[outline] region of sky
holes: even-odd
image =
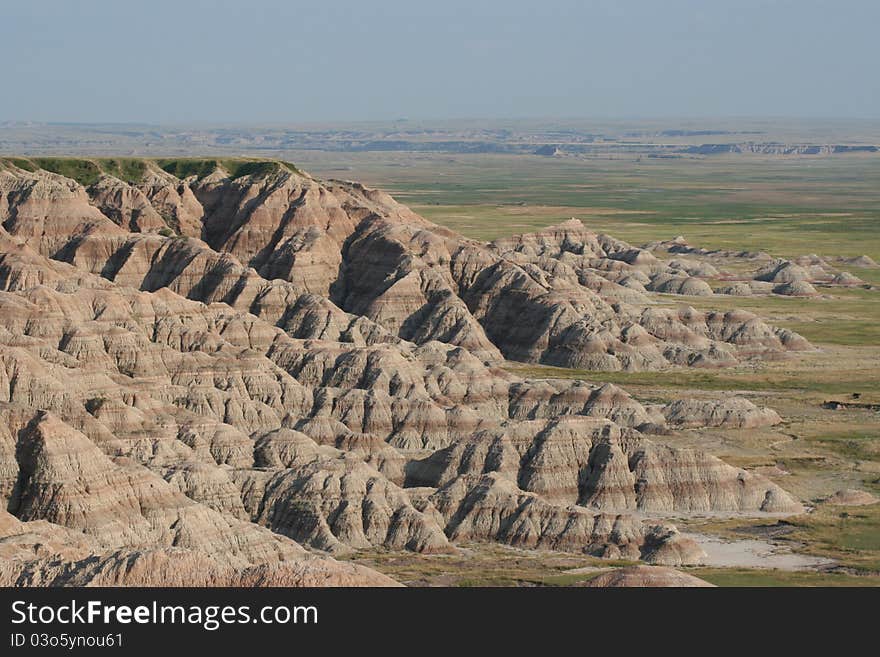
[[[0,120],[178,123],[277,123],[467,118],[648,118],[721,117],[880,118],[880,0],[310,0],[174,0],[79,0],[0,0],[0,58],[5,68],[0,93]]]

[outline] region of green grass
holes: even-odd
[[[46,157],[22,158],[10,157],[2,158],[1,162],[9,163],[27,171],[33,172],[41,169],[73,179],[85,186],[91,185],[98,181],[103,174],[111,175],[130,183],[134,183],[140,181],[147,169],[147,162],[139,158],[80,158]]]
[[[72,179],[84,186],[89,186],[97,182],[101,177],[102,171],[98,164],[93,160],[73,158],[32,158],[32,160],[37,167]]]
[[[864,393],[880,393],[880,373],[873,367],[849,371],[845,379],[840,372],[817,372],[809,374],[797,369],[781,370],[770,365],[762,365],[746,370],[739,368],[704,370],[686,369],[651,372],[600,372],[544,366],[509,364],[508,369],[525,378],[558,378],[608,382],[633,387],[649,387],[653,389],[670,389],[674,390],[695,389],[719,391],[734,390],[806,392],[823,394],[832,397],[836,395],[848,395],[855,390]]]
[[[138,158],[102,158],[97,161],[99,165],[104,172],[130,184],[140,182],[143,178],[147,170],[148,166],[145,160]]]
[[[857,578],[850,582],[855,585],[865,582],[880,586],[880,504],[843,507],[822,503],[812,512],[784,519],[790,531],[777,540],[790,543],[796,552],[832,559]],[[762,520],[747,521],[732,519],[700,525],[696,530],[735,539],[742,538],[741,530],[752,525],[767,522]],[[791,578],[825,575],[832,577],[841,577],[840,573],[796,573],[773,571],[759,571],[760,576]],[[731,572],[729,568],[723,572]]]
[[[23,170],[31,172],[38,170],[38,167],[32,162],[26,158],[10,157],[6,157],[4,158],[0,158],[0,166],[11,165]]]
[[[340,557],[371,567],[392,577],[398,581],[414,585],[429,584],[466,587],[481,586],[571,586],[587,581],[600,573],[593,571],[571,573],[572,568],[606,568],[633,565],[629,560],[609,561],[578,554],[514,549],[503,545],[481,543],[462,545],[465,551],[459,554],[424,554],[384,551],[364,551]]]
[[[613,198],[596,199],[600,206],[574,206],[554,204],[548,206],[475,204],[471,205],[453,204],[433,205],[414,203],[414,209],[427,218],[476,239],[491,240],[514,233],[531,232],[576,217],[592,229],[637,244],[684,235],[691,244],[712,249],[764,251],[780,257],[790,257],[816,252],[850,257],[867,254],[876,259],[880,258],[880,243],[875,228],[880,220],[880,211],[869,208],[859,208],[856,215],[833,219],[817,214],[815,209],[792,207],[780,208],[774,213],[754,207],[746,208],[718,206],[710,208],[704,206],[667,208],[634,205],[629,208],[613,208]],[[692,217],[681,216],[693,213]]]
[[[215,171],[218,165],[218,160],[184,159],[158,159],[157,163],[160,168],[166,172],[176,177],[181,179],[189,177],[193,175],[200,179],[206,177]]]
[[[295,166],[286,162],[271,160],[257,160],[232,158],[214,159],[180,158],[176,159],[157,159],[158,166],[168,173],[182,179],[191,176],[195,176],[200,179],[209,175],[219,168],[226,170],[232,179],[248,176],[265,177],[287,169],[293,172],[299,173]]]
[[[0,165],[11,165],[32,172],[42,169],[73,179],[85,186],[93,185],[105,174],[133,184],[142,180],[153,162],[163,170],[181,179],[192,176],[202,179],[221,167],[229,173],[230,178],[235,179],[247,176],[265,177],[287,170],[296,173],[302,174],[292,163],[273,160],[263,160],[239,158],[206,159],[194,158],[160,159],[130,158],[77,158],[39,157],[31,158],[5,157],[0,159]]]
[[[868,576],[860,576],[833,572],[789,571],[736,568],[696,568],[687,570],[688,573],[721,587],[880,587],[880,577]]]
[[[843,507],[822,505],[815,512],[790,519],[791,524],[797,529],[786,538],[805,543],[804,551],[821,556],[826,556],[837,559],[843,564],[853,569],[875,573],[880,573],[880,503],[861,507]]]
[[[844,430],[819,436],[813,439],[824,447],[845,458],[865,461],[880,460],[880,428],[874,432],[853,430]]]
[[[604,571],[595,571],[597,572],[575,573],[551,574],[530,582],[542,586],[559,586],[561,587],[579,585],[589,581],[600,575]],[[616,567],[621,564],[615,564]]]
[[[846,256],[866,254],[880,261],[880,157],[780,158],[737,158],[664,160],[544,158],[526,156],[482,155],[344,154],[337,165],[364,182],[384,188],[428,218],[480,240],[538,229],[575,216],[594,229],[637,244],[684,234],[691,243],[709,248],[761,250],[787,257],[813,252]],[[337,175],[326,155],[312,167],[318,175]]]
[[[558,553],[553,554],[512,550],[503,546],[483,545],[471,546],[467,555],[425,555],[385,552],[364,552],[343,557],[368,566],[410,585],[434,584],[459,587],[556,586],[577,586],[595,578],[607,569],[635,565],[628,561],[607,561],[570,554]],[[700,567],[683,569],[688,573],[720,586],[760,587],[793,586],[880,586],[880,574],[872,573],[857,574],[844,572],[788,571],[765,569]],[[580,566],[590,566],[601,569],[582,572],[569,572]]]
[[[235,179],[246,176],[251,176],[264,177],[281,171],[283,167],[281,163],[273,161],[251,161],[229,160],[224,160],[220,163],[229,173],[231,178]]]
[[[458,587],[511,587],[527,585],[534,586],[557,587],[566,587],[580,585],[598,576],[602,572],[552,574],[544,575],[527,575],[520,571],[512,570],[507,572],[491,573],[481,576],[463,578],[454,584]]]

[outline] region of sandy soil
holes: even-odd
[[[752,539],[728,541],[716,537],[700,534],[690,533],[684,535],[696,541],[707,554],[704,565],[715,567],[763,568],[785,570],[806,570],[833,565],[834,560],[794,553],[788,547],[761,540]]]

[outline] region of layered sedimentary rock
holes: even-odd
[[[377,574],[309,555],[304,548],[336,554],[365,548],[448,553],[460,542],[491,541],[677,565],[699,562],[701,551],[660,518],[664,513],[794,513],[800,503],[763,476],[727,465],[707,452],[670,446],[663,439],[672,429],[747,428],[778,423],[778,414],[741,399],[679,399],[664,405],[644,403],[613,384],[518,377],[502,367],[504,357],[597,370],[722,365],[809,347],[802,338],[741,311],[707,312],[655,304],[655,287],[718,273],[688,258],[668,261],[573,223],[487,245],[473,242],[424,220],[386,195],[353,183],[322,183],[283,164],[217,164],[183,178],[145,161],[138,180],[125,182],[104,172],[86,187],[57,173],[0,165],[0,495],[9,514],[0,526],[0,580],[38,585],[173,583],[265,585],[388,583]],[[703,286],[676,285],[675,293],[705,294]]]
[[[248,509],[255,522],[310,546],[327,551],[368,548],[378,546],[389,549],[406,549],[421,552],[442,552],[452,550],[443,531],[430,516],[422,513],[413,506],[406,492],[353,454],[347,454],[328,447],[322,448],[303,435],[297,447],[287,450],[284,466],[270,473],[263,471],[239,472],[240,486],[245,493]]]
[[[792,259],[774,258],[764,252],[733,251],[717,249],[712,250],[689,245],[682,235],[671,240],[652,242],[644,247],[654,256],[687,254],[700,257],[701,261],[684,261],[678,257],[667,262],[669,266],[681,269],[690,276],[716,283],[714,293],[736,296],[771,295],[811,297],[820,294],[819,288],[833,289],[843,287],[864,286],[865,282],[850,272],[838,270],[830,258],[824,258],[814,254],[799,256]],[[871,267],[873,261],[865,255],[857,258],[836,258],[843,265],[861,267]],[[726,270],[729,265],[736,273]],[[674,287],[667,290],[656,290],[674,292]]]
[[[121,550],[105,554],[92,555],[76,561],[34,560],[0,561],[0,586],[76,586],[199,587],[312,587],[400,586],[394,580],[362,566],[338,562],[328,559],[310,558],[276,564],[263,564],[241,568],[234,568],[220,564],[206,555],[187,550],[166,549],[146,551]]]
[[[719,400],[680,399],[663,406],[662,412],[669,425],[679,427],[703,427],[708,426],[730,428],[754,428],[762,426],[771,426],[781,422],[779,415],[772,409],[758,407],[746,399],[734,397],[729,397]]]
[[[562,504],[576,504],[605,511],[742,511],[753,509],[770,512],[796,512],[802,509],[787,493],[764,477],[733,467],[710,455],[694,450],[661,445],[609,421],[575,416],[564,416],[555,419],[516,423],[502,428],[479,432],[408,466],[408,483],[417,486],[445,486],[461,475],[479,475],[490,472],[518,485],[522,490],[538,493],[545,499]]]
[[[374,572],[307,555],[297,544],[254,525],[210,509],[177,492],[151,471],[126,459],[111,460],[82,434],[49,413],[40,412],[22,431],[15,451],[20,470],[0,521],[0,582],[6,585],[239,585],[260,571],[289,585],[333,584],[372,585],[387,583],[387,579]]]
[[[261,586],[396,586],[395,582],[387,577],[363,567],[310,555],[303,555],[294,560],[237,566],[221,562],[205,552],[177,547],[140,549],[125,548],[112,550],[84,534],[42,520],[23,522],[4,511],[0,511],[0,586]]]
[[[211,174],[180,180],[149,162],[139,183],[128,183],[106,174],[86,189],[69,179],[42,171],[28,172],[8,164],[0,174],[0,220],[12,235],[34,239],[30,245],[42,254],[65,261],[119,283],[150,291],[166,287],[186,297],[206,302],[220,301],[253,313],[298,337],[374,343],[399,338],[420,343],[436,340],[464,347],[482,359],[506,358],[590,369],[651,369],[672,364],[724,365],[757,353],[808,348],[807,342],[794,334],[769,327],[753,315],[660,311],[652,308],[647,290],[705,297],[713,290],[701,277],[717,274],[710,266],[682,260],[660,261],[647,251],[589,230],[576,220],[536,233],[479,245],[421,218],[386,195],[353,183],[322,182],[285,167],[234,178],[219,165]]]

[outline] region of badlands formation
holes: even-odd
[[[667,439],[679,428],[716,427],[745,430],[781,422],[778,413],[735,397],[712,401],[683,398],[665,405],[642,403],[617,386],[601,383],[602,371],[728,366],[748,359],[777,358],[812,348],[800,335],[769,325],[748,311],[708,312],[657,303],[659,293],[712,296],[706,277],[718,274],[681,239],[642,250],[571,221],[538,232],[480,244],[427,221],[383,193],[351,182],[321,181],[280,162],[138,161],[134,174],[100,161],[82,161],[73,178],[46,170],[31,160],[0,161],[0,585],[394,585],[375,571],[333,559],[363,549],[454,552],[458,543],[490,541],[674,566],[698,563],[703,553],[663,517],[699,513],[788,514],[802,511],[799,501],[766,478]],[[843,285],[821,263],[760,262],[752,277],[731,284],[729,294],[807,294],[817,280]],[[502,368],[506,360],[595,370],[595,382],[521,378]]]

